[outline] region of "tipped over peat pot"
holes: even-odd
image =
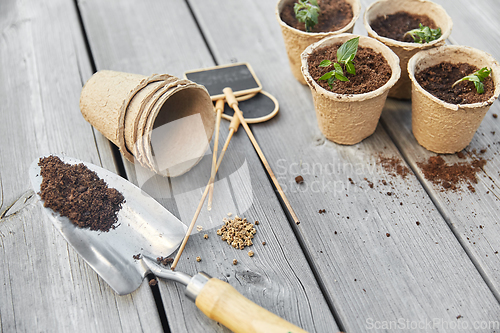
[[[354,94],[350,93],[335,93],[322,87],[311,75],[312,68],[309,61],[316,52],[321,52],[328,48],[334,47],[358,36],[351,34],[342,34],[326,38],[307,47],[301,56],[303,76],[310,88],[312,93],[319,127],[324,136],[329,140],[339,144],[352,145],[358,143],[375,132],[389,89],[396,83],[400,76],[399,60],[396,54],[386,46],[375,39],[364,36],[359,36],[359,48],[370,49],[379,54],[384,58],[390,68],[390,76],[384,84],[372,91]],[[360,65],[359,52],[354,61],[357,73]],[[345,83],[337,81],[338,84]]]
[[[305,85],[306,83],[301,72],[301,54],[307,46],[326,37],[343,33],[349,33],[353,31],[354,24],[359,17],[361,10],[361,6],[359,0],[334,0],[337,1],[345,1],[345,3],[349,4],[352,10],[352,18],[345,26],[338,28],[333,31],[310,32],[306,32],[293,27],[285,22],[283,19],[283,12],[287,6],[292,6],[297,0],[279,0],[276,7],[276,17],[280,25],[292,73],[298,81]],[[325,0],[319,0],[318,3],[321,9],[321,4],[329,1]],[[321,22],[321,11],[320,14],[318,26]]]
[[[388,96],[393,98],[402,99],[411,99],[411,83],[406,69],[409,59],[415,54],[420,51],[444,45],[451,32],[453,24],[451,19],[442,6],[430,1],[422,0],[378,0],[370,5],[366,10],[364,16],[364,24],[369,36],[378,40],[386,45],[394,51],[400,59],[401,77],[390,91]],[[372,28],[371,24],[379,17],[395,14],[400,12],[405,12],[411,15],[419,16],[424,15],[434,22],[435,28],[439,27],[441,30],[441,37],[428,43],[404,42],[389,38],[380,35]]]
[[[467,46],[444,46],[417,53],[411,58],[408,64],[408,71],[412,84],[412,131],[419,144],[431,151],[438,153],[455,153],[464,149],[471,141],[488,110],[500,93],[500,67],[497,61],[487,53]],[[480,69],[486,67],[492,69],[491,75],[493,82],[493,95],[482,102],[468,104],[453,104],[443,101],[424,89],[416,78],[419,73],[428,68],[446,62],[453,64],[467,63]],[[465,81],[464,85],[469,84],[475,90],[473,82]],[[468,75],[473,73],[465,73]]]

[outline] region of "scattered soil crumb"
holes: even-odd
[[[380,154],[379,155],[379,161],[378,161],[382,166],[386,172],[388,172],[391,176],[395,176],[399,175],[400,176],[404,179],[408,176],[410,172],[409,168],[402,164],[402,160],[400,158],[396,157],[385,157]]]
[[[455,318],[459,319],[462,318],[462,317],[463,316],[459,315]]]
[[[387,192],[388,197],[389,196],[392,196],[392,192]]]
[[[141,258],[141,254],[139,253],[140,254],[133,255],[133,259],[136,260],[140,260]]]
[[[150,280],[149,283],[150,286],[156,286],[158,282],[156,282],[158,281],[154,278]]]
[[[420,222],[418,221],[416,221],[416,225],[419,226],[420,224]]]
[[[255,225],[259,225],[261,223],[259,221],[255,221],[254,223]]]
[[[324,209],[320,209],[319,212],[319,214],[325,214],[326,212],[326,210]]]
[[[295,177],[295,180],[297,184],[302,184],[304,181],[303,177],[299,175],[300,176]]]
[[[96,173],[88,168],[82,163],[73,165],[64,163],[59,157],[51,155],[40,159],[38,164],[41,168],[40,173],[43,178],[39,193],[42,200],[44,200],[44,207],[50,208],[64,216],[69,218],[71,222],[81,228],[89,228],[90,230],[107,232],[111,229],[116,229],[118,219],[117,215],[125,201],[124,196],[117,190],[113,188],[109,188],[104,180],[100,179]]]
[[[254,225],[248,222],[246,218],[242,218],[235,216],[234,220],[229,220],[226,218],[223,219],[224,224],[221,228],[217,230],[217,235],[221,236],[221,240],[226,242],[233,247],[241,250],[248,246],[254,245],[252,241],[256,232]]]
[[[348,178],[349,182],[354,185],[355,184],[353,180],[351,179],[353,178]]]
[[[457,152],[456,154],[459,159],[465,159],[465,157],[464,153],[460,151],[461,152]]]
[[[169,257],[157,257],[156,259],[158,263],[163,264],[161,265],[167,266],[173,263],[174,259]]]
[[[432,156],[425,162],[417,162],[417,164],[422,170],[426,179],[430,181],[434,184],[442,187],[442,193],[446,190],[451,190],[455,191],[459,189],[461,183],[466,183],[470,191],[475,192],[472,185],[477,183],[476,175],[486,163],[486,160],[480,158],[467,162],[460,162],[453,164],[447,164],[441,156]]]
[[[390,233],[386,233],[386,236],[389,237],[390,237]]]

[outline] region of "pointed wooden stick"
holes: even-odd
[[[297,225],[301,223],[300,222],[289,202],[281,187],[274,174],[268,162],[258,144],[253,134],[245,120],[241,111],[238,106],[238,102],[235,97],[230,87],[228,87],[223,89],[228,105],[232,107],[234,111],[233,119],[238,117],[240,121],[252,143],[260,158],[272,180],[281,197],[294,221]]]
[[[213,193],[215,176],[216,172],[217,156],[218,144],[220,125],[220,123],[225,102],[224,103],[224,99],[219,99],[221,100],[217,100],[215,108],[217,113],[214,144],[213,157],[211,174],[209,191],[207,207],[208,211],[210,211],[212,207]]]
[[[196,211],[190,224],[183,240],[180,246],[174,261],[171,266],[171,270],[175,270],[175,268],[183,252],[195,224],[200,213],[209,190],[210,184],[210,179],[204,191]],[[215,169],[215,173],[217,172],[220,166],[228,146],[234,134],[238,129],[240,122],[239,117],[233,117],[229,127],[229,133],[223,148],[216,165]]]

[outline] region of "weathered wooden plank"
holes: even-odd
[[[402,320],[408,326],[435,319],[444,324],[434,326],[435,331],[456,331],[450,325],[464,324],[472,326],[474,321],[497,320],[500,310],[497,301],[415,176],[411,174],[404,179],[392,176],[379,164],[379,156],[403,158],[384,130],[380,127],[373,136],[354,146],[340,146],[324,140],[317,127],[312,101],[307,87],[301,86],[290,73],[283,43],[274,15],[274,2],[189,1],[217,61],[223,64],[233,60],[251,62],[264,87],[279,99],[281,108],[279,116],[267,123],[252,127],[275,172],[280,176],[289,198],[302,223],[296,228],[310,255],[312,262],[346,331],[367,331],[384,322]],[[299,173],[306,179],[302,187],[294,184],[293,178]],[[323,215],[318,214],[318,209],[326,209],[327,213]]]
[[[99,156],[92,129],[79,114],[78,102],[82,83],[91,73],[74,2],[65,0],[46,2],[10,0],[0,3],[0,92],[2,121],[0,125],[0,173],[3,197],[0,222],[0,332],[46,331],[63,332],[162,331],[151,291],[147,286],[127,297],[118,297],[70,247],[45,216],[31,191],[27,173],[30,163],[41,154],[62,153],[114,169],[114,162],[104,155]]]
[[[336,325],[296,239],[275,196],[254,150],[242,130],[233,139],[220,171],[220,177],[215,187],[214,206],[210,214],[205,208],[197,222],[204,230],[192,236],[176,270],[192,274],[201,270],[229,282],[245,296],[290,321],[310,331],[329,332],[336,329]],[[99,1],[80,1],[80,6],[92,49],[98,69],[109,69],[146,74],[157,73],[167,73],[179,76],[188,69],[213,66],[213,61],[185,2],[178,1],[170,3],[125,1],[103,3]],[[206,156],[200,164],[183,176],[169,180],[158,176],[152,176],[139,167],[126,163],[127,176],[152,195],[186,223],[190,221],[210,174],[211,156]],[[170,282],[161,282],[160,288],[170,327],[173,332],[228,331],[206,317],[190,302],[183,296],[183,287]],[[229,212],[261,221],[252,251],[256,254],[250,259],[246,251],[238,251],[221,242],[216,235],[216,230],[222,223],[222,219]],[[222,122],[221,141],[225,138],[228,131],[228,123]],[[232,260],[237,259],[240,263],[234,267]],[[203,233],[210,235],[208,240],[203,239]],[[201,263],[194,259],[201,255]]]
[[[498,224],[500,193],[497,184],[500,184],[500,176],[498,172],[500,168],[500,143],[498,135],[500,127],[500,120],[493,118],[492,114],[500,114],[500,105],[498,101],[494,103],[470,145],[465,149],[469,161],[475,149],[479,156],[488,160],[482,172],[478,174],[479,180],[474,193],[468,190],[465,184],[459,192],[444,191],[440,186],[436,186],[426,180],[417,163],[426,161],[429,157],[437,155],[419,146],[411,132],[411,102],[388,101],[382,117],[385,126],[412,168],[416,171],[421,181],[453,231],[494,292],[498,300],[500,300],[500,274],[498,270],[500,260],[498,253],[500,246],[500,228]],[[444,6],[454,23],[452,40],[457,43],[482,49],[500,59],[499,35],[495,33],[484,33],[488,31],[498,31],[500,24],[495,16],[500,4],[494,1],[482,1],[480,6],[472,5],[465,1],[448,1],[442,0],[437,2]],[[464,162],[454,155],[442,156],[449,163]],[[486,153],[479,154],[482,149],[486,149]]]

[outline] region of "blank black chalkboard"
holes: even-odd
[[[184,74],[186,78],[199,84],[205,86],[213,100],[224,98],[223,89],[229,87],[232,89],[235,96],[241,96],[259,92],[262,88],[260,82],[255,75],[253,70],[248,63],[236,63],[238,64],[233,64],[189,71]]]

